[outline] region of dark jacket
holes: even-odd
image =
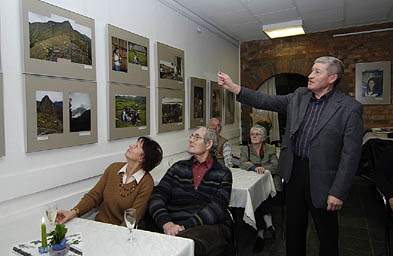
[[[214,157],[212,167],[206,173],[197,189],[195,190],[192,170],[193,156],[191,159],[179,161],[170,167],[158,185],[154,189],[148,204],[148,210],[156,225],[161,228],[166,223],[170,221],[188,228],[201,225],[218,224],[226,224],[230,226],[231,221],[227,212],[232,186],[232,175],[229,169],[220,165]]]
[[[326,208],[328,195],[334,196],[344,201],[348,194],[352,181],[357,169],[361,153],[363,127],[362,112],[362,106],[358,102],[336,90],[327,99],[326,106],[322,113],[318,124],[313,133],[311,140],[309,160],[310,178],[310,189],[312,201],[315,207],[320,208]],[[293,165],[294,153],[295,136],[304,118],[312,93],[311,91],[304,87],[300,87],[293,94],[272,96],[253,91],[243,87],[237,98],[240,102],[245,103],[255,108],[275,111],[286,114],[287,122],[286,131],[282,142],[278,168],[278,174],[288,183],[290,179]]]

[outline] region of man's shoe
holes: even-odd
[[[264,239],[258,236],[257,237],[255,241],[253,249],[253,253],[258,253],[262,251],[263,251],[265,243]]]
[[[264,238],[267,239],[275,239],[275,228],[274,230],[273,226],[269,226],[264,232]]]

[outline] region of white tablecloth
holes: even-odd
[[[189,239],[140,230],[133,230],[133,235],[135,239],[131,242],[127,241],[130,235],[128,229],[124,227],[78,218],[76,218],[65,224],[68,229],[68,234],[77,233],[81,233],[83,244],[82,249],[83,255],[90,256],[92,255],[97,256],[117,255],[116,256],[128,255],[139,256],[153,255],[162,256],[194,256],[194,241]],[[50,254],[39,254],[37,250],[37,255],[45,256]]]
[[[232,175],[233,179],[232,189],[230,201],[230,207],[236,207],[245,208],[243,219],[246,223],[250,225],[256,229],[256,223],[255,219],[254,212],[261,202],[267,199],[270,194],[272,197],[276,195],[276,191],[272,177],[270,172],[268,171],[261,175],[255,172],[247,171],[237,168],[231,168]],[[159,182],[164,175],[166,170],[165,171],[161,169],[162,170],[153,170],[151,174],[154,180],[155,185],[158,185]]]
[[[230,207],[238,207],[245,208],[243,219],[246,223],[250,225],[256,229],[256,222],[254,212],[259,205],[271,195],[273,198],[276,194],[276,191],[272,177],[270,172],[268,170],[263,174],[258,174],[255,172],[247,171],[237,168],[231,168],[232,175],[233,179],[232,190],[230,201]]]

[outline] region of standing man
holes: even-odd
[[[168,235],[174,235],[193,239],[195,243],[195,256],[206,256],[221,255],[230,247],[231,235],[231,220],[228,211],[227,212],[232,186],[232,175],[229,169],[220,165],[214,157],[214,153],[217,143],[217,137],[215,131],[202,126],[192,134],[189,139],[189,144],[188,153],[193,154],[190,159],[177,162],[169,168],[157,187],[155,187],[148,204],[148,209],[154,223],[153,231],[163,232]]]
[[[219,84],[237,95],[237,100],[256,108],[285,113],[287,117],[287,125],[281,148],[277,173],[285,179],[287,194],[286,249],[289,256],[297,256],[306,255],[306,233],[308,221],[308,210],[313,218],[320,242],[320,256],[325,255],[333,256],[338,254],[338,228],[337,211],[340,210],[348,194],[352,181],[357,169],[361,153],[363,125],[361,104],[339,92],[336,88],[342,77],[344,68],[343,62],[336,58],[327,56],[316,59],[309,77],[308,88],[300,87],[293,93],[287,95],[271,96],[253,91],[234,83],[229,76],[223,73],[218,73]]]
[[[222,129],[221,121],[220,120],[216,118],[211,118],[208,124],[208,128],[215,130],[218,138],[218,142],[217,149],[215,153],[215,155],[219,163],[223,166],[230,167],[228,168],[232,167],[232,162],[231,149],[229,141],[224,137],[220,135],[220,133]]]

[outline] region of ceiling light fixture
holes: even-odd
[[[276,38],[292,36],[305,34],[305,33],[302,26],[302,20],[296,20],[292,21],[267,25],[263,25],[263,31],[272,39]]]

